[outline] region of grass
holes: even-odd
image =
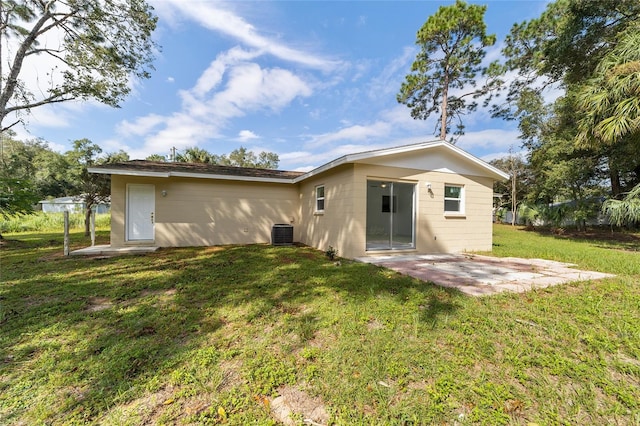
[[[11,217],[7,219],[0,217],[0,233],[48,232],[61,232],[64,228],[64,213],[49,213],[37,212],[29,215]],[[70,229],[84,229],[84,223],[85,217],[83,213],[71,213],[69,216]],[[110,214],[96,214],[96,228],[106,228],[110,226]]]
[[[296,388],[323,402],[332,424],[640,424],[640,254],[617,242],[575,241],[499,226],[495,230],[495,253],[501,256],[548,257],[619,275],[614,279],[576,283],[525,293],[473,298],[367,264],[329,261],[323,252],[303,247],[238,246],[203,248],[165,249],[149,255],[102,259],[62,257],[61,237],[57,234],[24,234],[4,236],[13,240],[1,249],[0,329],[0,424],[276,424],[269,410],[270,401],[285,387]],[[72,238],[73,246],[87,245],[78,232]],[[100,231],[97,243],[107,243],[108,233]]]

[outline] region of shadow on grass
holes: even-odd
[[[326,259],[323,253],[309,248],[254,246],[206,248],[165,249],[149,255],[101,259],[56,257],[62,239],[54,235],[43,235],[3,247],[2,283],[0,287],[0,375],[8,378],[0,383],[0,416],[10,423],[19,419],[29,410],[29,402],[50,392],[53,402],[39,409],[38,419],[94,421],[107,413],[111,407],[134,399],[150,387],[167,385],[158,375],[176,365],[207,335],[224,327],[231,309],[242,311],[247,324],[268,316],[277,317],[304,342],[313,338],[321,326],[316,314],[304,311],[305,306],[318,298],[332,297],[339,303],[363,304],[372,299],[388,299],[399,305],[406,303],[421,308],[420,321],[433,325],[441,315],[454,314],[460,293],[397,274],[376,266],[346,261],[339,267]]]

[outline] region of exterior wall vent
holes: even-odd
[[[272,228],[271,237],[272,245],[276,246],[285,245],[293,245],[293,226],[288,224],[274,224]]]

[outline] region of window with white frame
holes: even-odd
[[[464,213],[464,187],[460,185],[445,184],[444,199],[444,212],[447,213],[461,214]]]
[[[320,185],[315,188],[315,194],[316,200],[315,211],[318,212],[324,212],[325,204],[325,189],[324,185]]]

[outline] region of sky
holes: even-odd
[[[261,1],[149,0],[159,19],[154,38],[159,47],[150,79],[131,81],[132,92],[119,108],[111,108],[92,101],[57,104],[33,109],[24,127],[13,127],[21,139],[42,138],[55,150],[62,152],[70,149],[74,140],[86,138],[101,146],[105,153],[124,150],[135,160],[153,154],[168,155],[173,146],[179,151],[194,145],[215,154],[227,154],[241,146],[255,152],[268,151],[278,153],[282,170],[307,171],[346,154],[407,144],[435,140],[436,115],[425,120],[412,120],[409,108],[397,102],[396,95],[418,51],[415,41],[417,31],[440,6],[452,4],[446,1]],[[481,109],[463,118],[467,133],[458,139],[457,146],[487,161],[522,150],[516,123],[491,118],[487,109]],[[486,61],[499,59],[502,44],[512,25],[539,16],[546,7],[546,1],[511,1],[479,2],[488,6],[485,18],[489,33],[495,33],[499,41],[487,51]],[[38,79],[31,76],[31,85]]]

